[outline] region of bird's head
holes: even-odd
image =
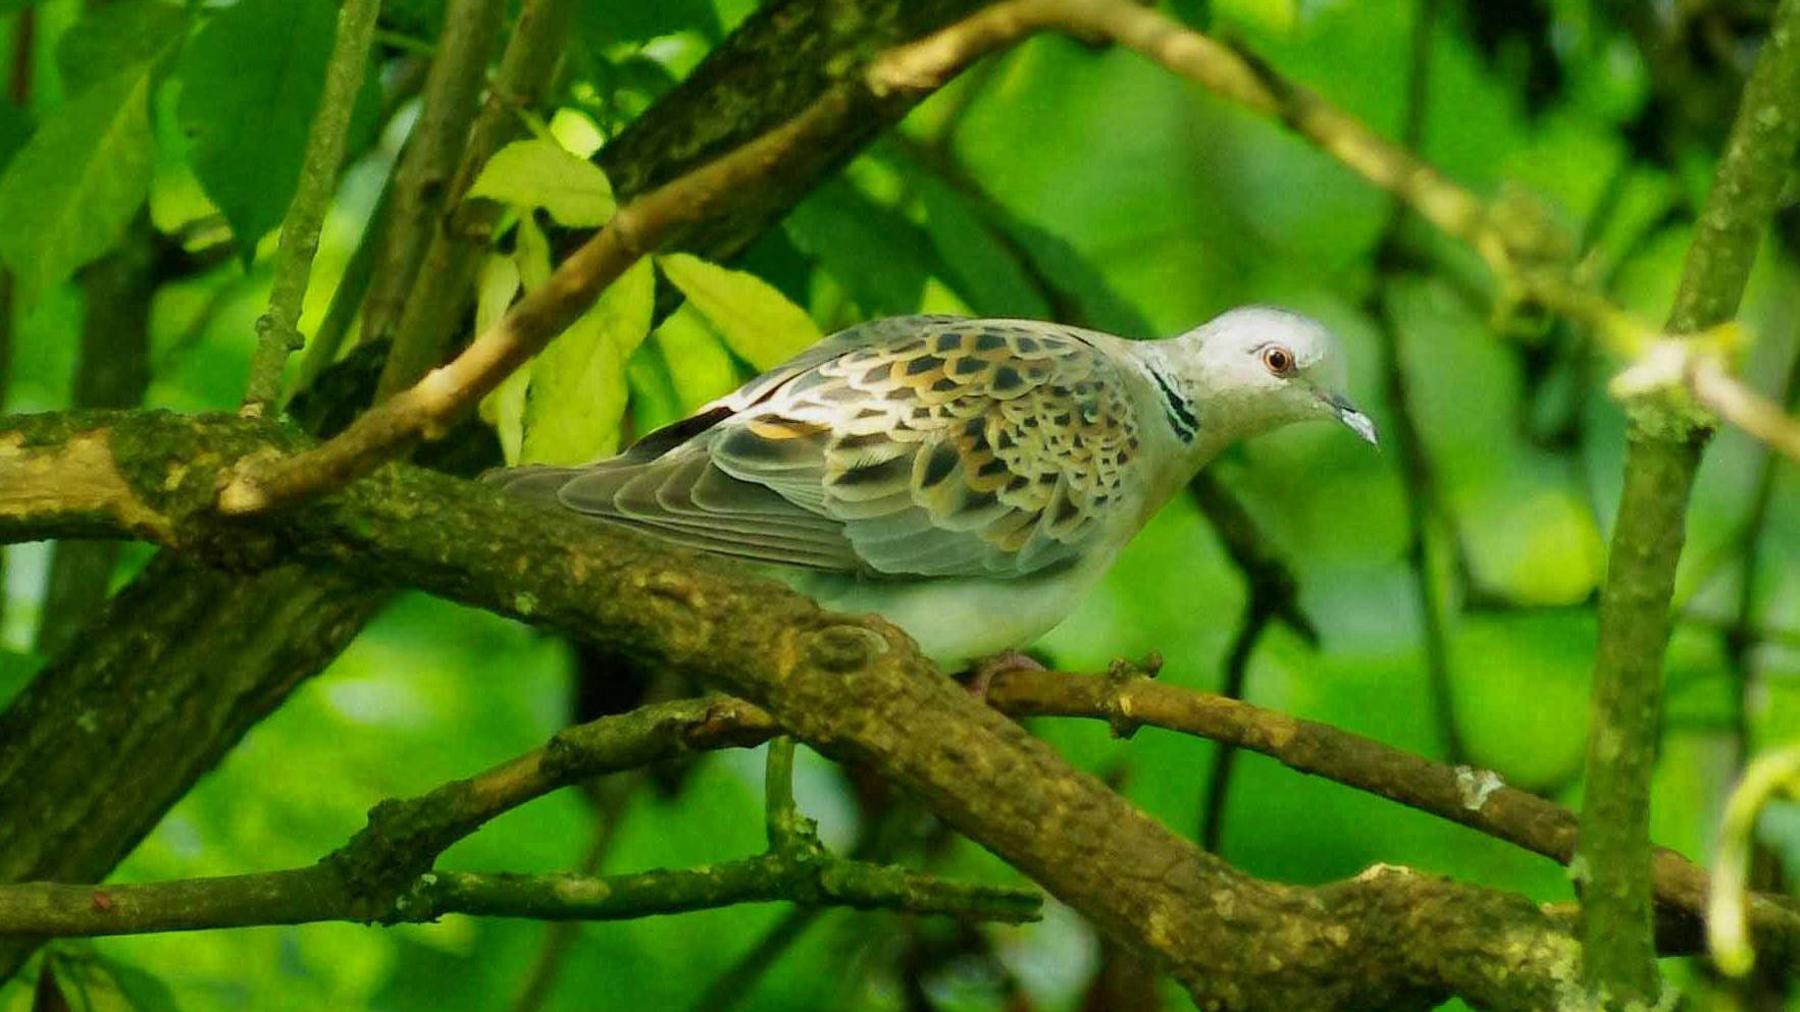
[[[1296,421],[1337,420],[1370,444],[1378,444],[1374,423],[1351,403],[1344,393],[1346,368],[1340,347],[1327,329],[1309,317],[1274,307],[1252,306],[1231,310],[1163,345],[1165,366],[1175,375],[1199,414],[1199,427],[1231,439],[1250,437]]]

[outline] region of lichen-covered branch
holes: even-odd
[[[363,83],[381,0],[347,0],[339,11],[335,41],[329,58],[318,112],[312,123],[302,161],[297,188],[282,225],[268,310],[256,323],[257,345],[243,402],[246,414],[261,415],[279,395],[281,370],[289,354],[304,344],[297,328],[321,229],[343,156],[356,96]]]
[[[1662,987],[1654,962],[1648,822],[1650,776],[1656,752],[1663,658],[1670,629],[1673,586],[1685,532],[1686,508],[1708,430],[1686,399],[1685,387],[1663,387],[1633,400],[1624,486],[1601,603],[1580,843],[1585,871],[1581,930],[1584,952],[1583,975],[1590,992],[1616,1003],[1657,1003]],[[1783,0],[1772,21],[1770,35],[1746,88],[1687,260],[1667,329],[1676,334],[1690,334],[1725,323],[1735,315],[1759,242],[1771,219],[1800,137],[1800,0]]]
[[[124,520],[199,558],[239,567],[289,557],[332,563],[361,578],[411,585],[685,670],[762,707],[784,728],[832,758],[860,763],[916,795],[942,819],[992,851],[1184,983],[1200,1004],[1227,1008],[1428,1007],[1452,993],[1495,1007],[1539,1008],[1570,983],[1575,943],[1559,924],[1525,900],[1396,870],[1312,890],[1252,880],[1159,824],[937,672],[898,631],[873,617],[846,618],[737,567],[505,498],[483,487],[403,465],[390,465],[307,508],[246,521],[220,518],[210,507],[219,475],[248,453],[294,450],[299,438],[263,422],[148,414],[17,418],[0,427],[0,489],[47,457],[61,462],[39,474],[77,489],[76,510],[50,525],[93,533]],[[49,492],[0,498],[0,537],[18,536],[45,519],[30,512]]]

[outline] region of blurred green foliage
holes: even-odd
[[[542,359],[553,379],[520,378],[501,409],[528,459],[588,458],[715,396],[814,337],[790,302],[828,331],[874,316],[925,310],[1063,318],[1137,336],[1179,332],[1237,303],[1273,301],[1320,316],[1348,344],[1357,399],[1391,432],[1381,375],[1403,367],[1435,482],[1432,583],[1452,606],[1447,639],[1454,713],[1475,763],[1566,804],[1578,801],[1596,592],[1621,469],[1624,424],[1603,389],[1613,366],[1566,326],[1498,334],[1485,278],[1469,254],[1409,224],[1415,258],[1396,266],[1373,256],[1390,207],[1366,182],[1274,125],[1221,103],[1132,56],[1045,38],[968,74],[805,201],[741,263],[761,282],[692,260],[643,266]],[[65,406],[84,300],[71,275],[113,245],[148,193],[156,228],[187,243],[222,213],[239,257],[164,286],[153,305],[153,405],[191,411],[235,406],[268,280],[268,236],[286,205],[331,32],[326,0],[249,0],[217,5],[39,3],[26,108],[0,104],[0,253],[25,289],[4,389],[10,410]],[[116,877],[139,881],[306,865],[354,833],[371,803],[470,774],[532,747],[571,719],[570,651],[529,629],[433,600],[406,596],[227,758],[145,841]],[[1531,192],[1587,247],[1594,278],[1646,319],[1666,310],[1711,158],[1705,139],[1673,130],[1646,142],[1654,81],[1629,32],[1592,0],[1543,0],[1552,28],[1493,36],[1476,3],[1446,4],[1431,36],[1422,153],[1480,193]],[[1214,465],[1298,576],[1318,646],[1277,627],[1249,663],[1247,698],[1430,755],[1439,749],[1407,544],[1404,462],[1321,426],[1258,439]],[[1800,493],[1792,467],[1776,470],[1765,516],[1751,528],[1763,452],[1727,431],[1709,452],[1691,517],[1653,817],[1656,840],[1705,860],[1718,808],[1742,753],[1800,738]],[[456,919],[386,930],[327,924],[111,940],[49,949],[58,979],[103,981],[79,1007],[494,1009],[519,993],[546,929],[534,923]],[[1316,883],[1391,861],[1553,901],[1572,896],[1562,869],[1477,834],[1251,756],[1240,761],[1227,809],[1223,854],[1254,875]],[[1058,665],[1081,670],[1158,650],[1172,683],[1213,690],[1245,604],[1246,586],[1194,505],[1179,499],[1130,547],[1100,593],[1043,643]],[[1276,66],[1392,136],[1402,123],[1414,3],[1220,0],[1172,5],[1178,15],[1248,43]],[[555,1008],[683,1008],[785,912],[749,908],[580,928],[552,997]],[[604,138],[682,76],[750,3],[583,3],[560,120]],[[602,870],[684,865],[755,852],[761,840],[757,758],[728,752],[629,792]],[[881,915],[827,913],[742,997],[741,1009],[903,1008],[906,966],[948,930]],[[1043,1008],[1073,1008],[1098,958],[1088,931],[1059,907],[1039,926],[987,930],[992,958],[928,963],[922,990],[944,1009],[999,1008],[1003,966]],[[1153,730],[1116,742],[1101,724],[1041,721],[1033,729],[1174,828],[1197,826],[1213,746]],[[573,868],[595,838],[595,804],[566,791],[514,812],[452,850],[447,866],[520,872]],[[1745,305],[1750,379],[1771,393],[1800,351],[1800,288],[1792,229],[1763,256]],[[412,106],[398,102],[400,120],[358,142],[327,232],[302,330],[320,319],[395,156]],[[42,663],[28,649],[42,592],[43,546],[8,549],[0,699]],[[863,834],[859,787],[838,768],[807,755],[799,797],[840,848]],[[544,271],[532,206],[519,206],[496,258],[519,258],[484,303],[490,316]],[[935,866],[980,876],[1013,874],[965,842],[934,846]],[[389,30],[429,41],[442,4],[392,3]],[[1800,854],[1793,813],[1771,812],[1767,839]],[[652,326],[652,285],[693,299]],[[0,989],[0,1008],[29,1008],[31,979]],[[1748,651],[1731,652],[1742,599],[1755,635]],[[499,197],[544,188],[539,161]],[[1395,326],[1399,362],[1383,361],[1379,316]],[[931,834],[918,818],[893,831],[906,840]],[[0,49],[18,60],[15,14]]]

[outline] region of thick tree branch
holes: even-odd
[[[985,699],[1009,716],[1062,716],[1106,720],[1122,733],[1150,725],[1261,753],[1290,767],[1430,813],[1567,865],[1576,853],[1577,819],[1567,808],[1507,785],[1489,771],[1438,763],[1347,731],[1220,696],[1195,692],[1136,675],[1095,676],[1052,672],[1006,672],[994,677]],[[738,700],[719,697],[654,706],[563,731],[547,746],[469,781],[455,783],[414,801],[385,803],[372,813],[370,828],[343,852],[373,866],[397,865],[408,875],[421,873],[445,847],[502,812],[570,782],[676,757],[684,751],[760,743],[779,729],[767,712]],[[137,497],[116,463],[93,449],[97,437],[90,432],[69,435],[70,444],[85,447],[78,456],[50,443],[11,456],[0,428],[0,491],[0,522],[0,541],[30,537],[42,530],[75,528],[94,536],[117,536],[150,529],[177,548],[201,552],[237,528],[197,511],[188,522],[163,514]],[[1657,901],[1696,916],[1704,909],[1707,873],[1672,850],[1657,849],[1652,868]],[[59,506],[42,490],[28,493],[20,474],[44,474],[28,457],[57,461],[54,473],[75,492]],[[1770,899],[1758,906],[1768,926],[1800,939],[1800,915]],[[19,419],[50,438],[60,431],[54,419]],[[90,489],[107,486],[111,500],[97,503]],[[158,514],[153,524],[128,524],[127,519]],[[81,478],[75,468],[103,471],[104,477]],[[411,840],[399,861],[396,839]],[[246,434],[220,422],[236,438]]]
[[[89,448],[76,516],[51,521],[52,526],[98,531],[101,516],[134,517],[140,529],[164,531],[170,545],[226,565],[292,556],[336,563],[363,578],[409,584],[691,672],[764,708],[781,725],[831,757],[862,764],[920,797],[933,811],[1181,980],[1200,1003],[1227,1008],[1428,1007],[1451,992],[1506,1009],[1540,1007],[1569,983],[1576,947],[1558,924],[1524,900],[1404,872],[1385,872],[1318,889],[1296,889],[1251,879],[1162,827],[934,670],[906,637],[878,619],[843,617],[734,566],[514,501],[462,481],[395,464],[307,508],[249,521],[220,519],[210,506],[220,472],[248,453],[295,448],[297,438],[247,420],[146,415],[16,419],[0,430],[0,490],[44,456],[72,465],[62,447],[73,441]],[[40,520],[15,503],[44,502],[43,493],[0,500],[0,538],[18,536]]]
[[[1656,751],[1663,659],[1671,623],[1670,606],[1685,529],[1686,508],[1708,431],[1681,393],[1660,388],[1634,400],[1624,485],[1601,602],[1580,847],[1586,874],[1582,909],[1583,977],[1590,992],[1617,1003],[1660,1001],[1662,985],[1654,963],[1648,830],[1649,786]],[[1674,334],[1690,334],[1726,323],[1735,315],[1758,245],[1771,219],[1800,137],[1800,0],[1783,0],[1744,94],[1687,260],[1667,329]]]
[[[256,323],[257,348],[253,358],[244,403],[245,413],[260,416],[279,395],[281,371],[289,354],[304,344],[297,328],[321,230],[344,154],[349,124],[366,69],[381,0],[347,0],[339,11],[334,45],[329,58],[318,112],[312,123],[302,161],[298,185],[282,225],[268,310]]]

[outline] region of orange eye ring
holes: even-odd
[[[1277,344],[1271,344],[1263,348],[1260,353],[1260,358],[1265,367],[1273,374],[1277,376],[1287,376],[1293,372],[1296,364],[1294,355],[1288,348]]]

